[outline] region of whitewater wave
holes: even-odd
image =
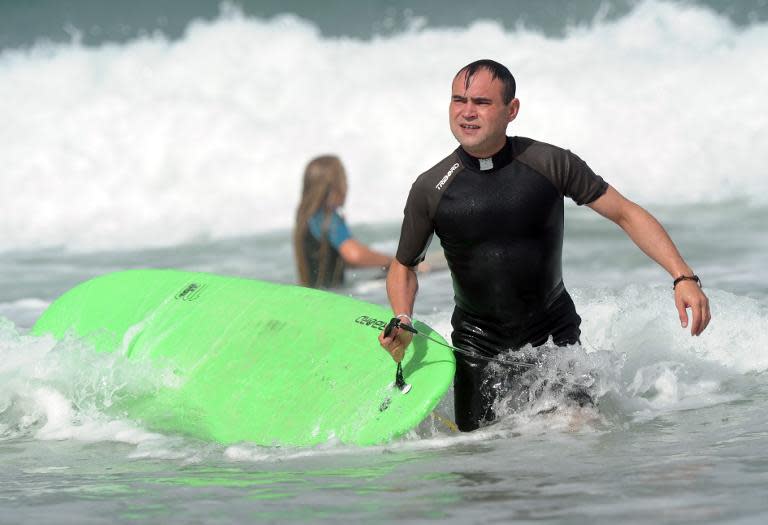
[[[347,209],[353,222],[397,221],[412,179],[456,147],[445,122],[450,78],[459,67],[478,57],[491,57],[508,64],[518,78],[522,110],[509,133],[537,138],[572,149],[617,188],[639,201],[671,204],[745,199],[764,203],[768,186],[759,152],[768,147],[768,116],[764,94],[768,89],[763,59],[768,51],[768,23],[740,27],[702,7],[646,0],[624,18],[571,28],[563,38],[550,38],[521,26],[510,31],[490,20],[451,30],[418,26],[399,34],[365,40],[323,37],[313,24],[290,15],[269,19],[247,17],[230,8],[214,21],[192,23],[177,42],[155,35],[89,49],[78,43],[42,43],[25,50],[4,50],[0,56],[0,109],[4,190],[0,195],[0,251],[45,246],[85,250],[171,245],[190,240],[244,235],[291,226],[304,164],[313,155],[334,151],[345,161],[352,184]]]

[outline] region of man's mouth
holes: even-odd
[[[468,129],[472,130],[476,129],[480,129],[480,126],[468,124],[460,124],[460,127],[464,129]]]

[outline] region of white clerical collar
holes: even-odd
[[[485,171],[493,169],[494,165],[492,156],[488,158],[482,158],[478,159],[479,163],[479,166],[480,170]]]

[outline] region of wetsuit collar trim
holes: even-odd
[[[464,166],[475,171],[486,172],[491,172],[502,168],[509,164],[514,158],[511,138],[507,137],[505,146],[498,152],[488,159],[480,159],[469,154],[461,146],[456,150]]]

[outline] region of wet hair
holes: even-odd
[[[472,78],[479,70],[483,69],[490,72],[492,79],[497,79],[501,81],[503,86],[502,92],[503,104],[508,104],[515,98],[516,84],[514,77],[507,67],[495,61],[488,59],[482,59],[473,62],[465,66],[457,72],[455,78],[466,71],[465,85],[465,89],[468,89]]]
[[[346,196],[347,190],[347,183],[345,170],[339,158],[333,155],[324,155],[312,159],[307,165],[304,172],[301,199],[296,211],[296,221],[294,231],[294,249],[299,279],[299,283],[306,286],[310,284],[310,276],[304,244],[304,239],[308,231],[309,219],[319,211],[324,211],[323,231],[327,231],[329,226],[331,217],[330,197],[333,192],[343,200]],[[323,235],[320,245],[319,258],[321,262],[320,267],[320,278],[333,269],[326,268],[330,246],[326,235]]]

